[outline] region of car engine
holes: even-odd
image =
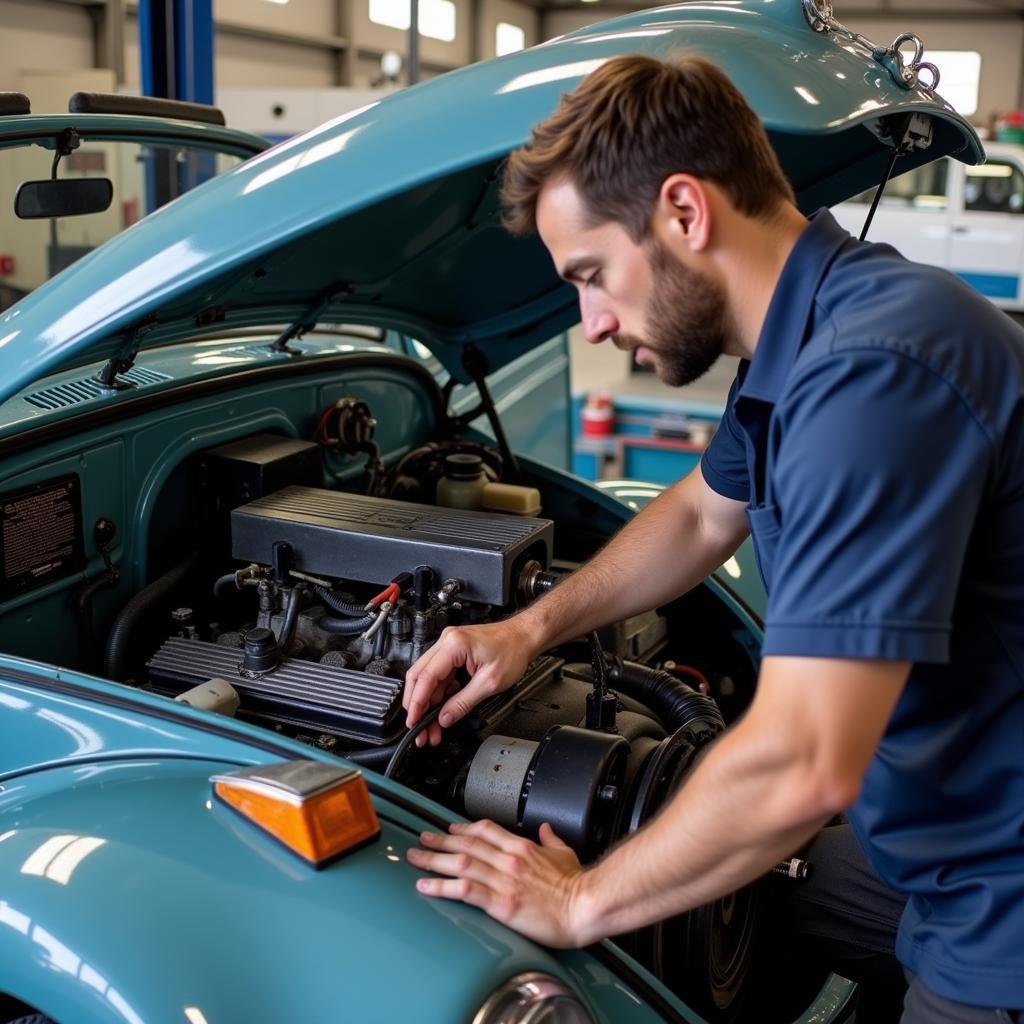
[[[182,579],[208,578],[207,591],[169,610],[169,620],[135,673],[107,671],[174,698],[244,718],[384,773],[470,818],[487,817],[532,839],[546,820],[586,864],[650,820],[691,770],[702,749],[721,732],[738,682],[724,673],[710,675],[675,658],[679,617],[666,610],[641,615],[539,656],[513,688],[488,700],[445,734],[440,746],[417,748],[405,723],[401,700],[405,672],[448,626],[492,622],[508,616],[557,583],[575,564],[555,558],[555,523],[539,517],[430,505],[436,467],[450,447],[465,453],[465,442],[432,446],[419,484],[413,466],[389,495],[324,489],[316,445],[261,434],[207,452],[195,470],[218,550],[230,551],[233,567],[191,564]],[[709,907],[617,941],[711,1020],[729,1021],[740,1008],[754,941],[757,892],[749,889]]]

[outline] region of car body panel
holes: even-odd
[[[336,119],[208,182],[79,261],[58,283],[50,282],[0,318],[0,340],[11,366],[0,397],[61,366],[110,358],[129,359],[139,347],[180,337],[211,321],[235,328],[270,323],[365,322],[405,332],[431,347],[451,374],[467,381],[462,346],[473,342],[493,371],[578,320],[574,290],[559,280],[539,238],[513,239],[499,225],[497,190],[499,163],[585,74],[619,53],[642,52],[665,56],[684,46],[716,59],[750,98],[770,133],[804,210],[838,201],[878,179],[890,150],[873,134],[882,115],[917,112],[930,114],[934,128],[933,148],[903,158],[907,168],[946,152],[976,162],[983,152],[972,128],[931,94],[898,86],[882,66],[851,43],[811,29],[799,3],[712,0],[629,15],[518,53],[461,69]],[[790,73],[779,76],[781,54]]]
[[[211,775],[236,767],[302,756],[337,763],[335,758],[258,729],[74,673],[48,672],[18,659],[0,658],[0,697],[11,740],[0,752],[0,873],[20,880],[0,898],[0,990],[75,1024],[180,1021],[185,1007],[197,1007],[207,1020],[275,1021],[287,1019],[391,1021],[407,1016],[409,990],[435,1020],[468,1020],[493,989],[516,973],[539,969],[574,985],[601,1022],[662,1020],[606,965],[577,950],[559,954],[544,950],[466,905],[428,899],[415,893],[416,872],[403,856],[421,829],[454,820],[448,811],[371,772],[368,776],[382,827],[381,837],[316,871],[212,798]],[[630,965],[685,1020],[700,1021],[636,965]],[[438,965],[437,950],[459,967],[459,985]],[[294,951],[301,950],[302,982],[296,985]],[[400,965],[402,985],[393,985],[395,965]]]

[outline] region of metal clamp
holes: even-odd
[[[835,19],[831,0],[801,0],[804,14],[813,30],[817,32],[831,32],[858,45],[887,70],[894,81],[903,88],[910,90],[918,88],[927,93],[932,93],[937,89],[940,78],[939,69],[932,63],[923,60],[924,46],[919,37],[909,32],[900,33],[889,47],[878,46],[864,36],[851,30]],[[907,60],[903,48],[909,43],[913,45],[913,54]],[[922,80],[922,73],[928,73],[928,82]]]

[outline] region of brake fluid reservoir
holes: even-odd
[[[449,454],[445,459],[445,475],[438,481],[436,493],[436,504],[450,508],[476,510],[481,508],[484,489],[488,483],[480,456],[468,453]]]

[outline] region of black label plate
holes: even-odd
[[[76,473],[36,483],[28,487],[0,494],[0,600],[4,600],[81,571],[86,565],[79,479]]]

